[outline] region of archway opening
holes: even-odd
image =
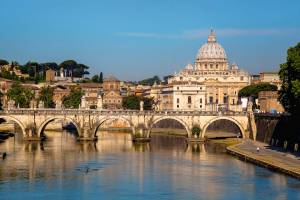
[[[3,117],[0,117],[0,143],[5,141],[9,139],[10,138],[14,138],[15,141],[22,141],[24,136],[24,131],[18,122],[12,119]]]
[[[96,127],[95,131],[95,135],[98,139],[99,147],[106,151],[109,150],[117,150],[114,148],[118,148],[118,150],[132,149],[132,127],[129,121],[125,119],[120,117],[121,118],[109,118],[105,119]]]
[[[228,138],[242,138],[243,136],[242,132],[239,126],[234,122],[230,120],[226,119],[218,119],[220,120],[216,120],[209,124],[205,131],[205,137],[208,138],[212,139],[213,138],[217,139]]]
[[[186,137],[188,136],[188,133],[184,124],[178,120],[171,118],[164,118],[166,119],[162,119],[155,122],[154,123],[151,128],[150,133],[151,137],[155,135],[173,136]]]
[[[54,118],[49,120],[44,124],[43,124],[39,133],[40,134],[39,136],[43,139],[52,140],[56,142],[75,141],[79,136],[78,128],[77,128],[76,124],[74,124],[72,120],[68,119],[66,119]]]

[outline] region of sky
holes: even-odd
[[[161,76],[168,75],[180,70],[188,63],[194,63],[199,48],[206,42],[211,28],[215,30],[218,42],[224,47],[230,64],[234,62],[241,68],[253,74],[265,71],[277,71],[281,63],[285,62],[286,52],[289,47],[294,46],[300,41],[300,0],[254,0],[248,1],[234,0],[97,0],[0,0],[0,59],[13,60],[23,64],[28,61],[45,62],[61,62],[68,59],[72,59],[90,66],[90,74],[103,72],[105,76],[112,74],[122,80],[139,80],[157,75]]]

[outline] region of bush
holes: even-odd
[[[198,138],[200,136],[201,130],[200,126],[198,125],[194,125],[192,128],[192,134],[197,136]]]

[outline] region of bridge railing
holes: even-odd
[[[26,115],[31,114],[36,114],[43,115],[41,114],[52,115],[82,115],[80,114],[87,115],[168,115],[172,116],[185,115],[192,116],[190,115],[197,116],[234,116],[238,115],[239,116],[243,116],[247,114],[247,112],[245,111],[189,111],[168,110],[160,111],[154,111],[126,110],[109,110],[103,109],[99,110],[95,109],[47,109],[43,108],[43,109],[17,108],[19,109],[13,109],[1,111],[0,114],[22,114]]]

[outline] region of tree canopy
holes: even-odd
[[[55,105],[53,101],[53,88],[52,88],[49,86],[45,87],[43,87],[40,92],[39,101],[43,101],[44,103],[44,107],[47,108],[53,108]]]
[[[10,100],[14,100],[15,101],[15,105],[18,106],[18,105],[22,108],[28,108],[30,104],[30,101],[34,98],[34,94],[33,93],[30,89],[26,88],[24,88],[18,83],[14,83],[16,84],[13,84],[9,90],[8,89],[7,95]]]
[[[33,61],[29,61],[23,65],[20,65],[18,62],[14,61],[11,62],[11,69],[13,69],[16,67],[20,70],[22,74],[27,74],[30,76],[27,78],[21,78],[25,81],[33,81],[36,83],[40,82],[45,80],[46,70],[51,69],[57,71],[58,71],[62,68],[64,68],[69,76],[71,73],[73,78],[74,77],[81,78],[85,75],[89,74],[88,70],[89,66],[77,62],[73,60],[67,60],[62,62],[62,63],[58,65],[57,63],[53,62],[49,62],[41,63]],[[6,74],[0,74],[0,76],[8,79],[15,80],[19,80],[19,77],[16,78],[9,70],[8,73],[11,73],[9,76],[6,72]],[[9,62],[3,59],[0,59],[0,66],[9,64]]]
[[[63,97],[62,101],[62,105],[63,104],[65,108],[79,108],[79,106],[81,102],[81,98],[83,95],[84,94],[81,89],[80,89],[75,88],[71,89],[71,91],[69,95]]]
[[[299,43],[294,47],[292,47],[288,49],[286,63],[281,64],[280,67],[279,75],[282,82],[282,86],[279,92],[279,99],[286,111],[290,112],[293,115],[299,115],[300,109],[300,43]]]
[[[122,105],[124,109],[139,110],[140,108],[140,101],[143,101],[144,103],[144,110],[152,110],[154,102],[153,98],[150,98],[133,95],[129,95],[131,96],[124,97],[122,103]]]
[[[0,59],[0,66],[7,65],[10,63],[6,60]]]
[[[241,89],[238,94],[241,97],[249,97],[258,98],[258,93],[262,91],[277,91],[277,87],[278,86],[267,83],[258,83],[260,84],[255,84],[247,86]]]
[[[103,83],[103,73],[102,72],[98,75],[94,75],[91,80],[93,81],[91,82],[98,83]]]
[[[156,81],[157,84],[161,83],[161,82],[160,78],[156,75],[151,78],[149,78],[139,81],[138,84],[144,85],[148,85],[152,86]]]

